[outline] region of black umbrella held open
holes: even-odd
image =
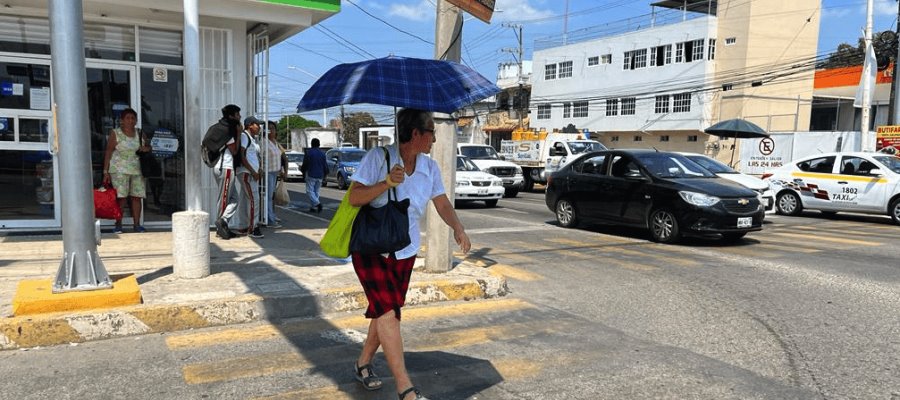
[[[736,138],[760,138],[770,136],[761,127],[751,122],[741,119],[731,119],[719,122],[704,130],[705,133],[721,137]]]

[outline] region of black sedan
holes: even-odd
[[[749,232],[761,230],[764,210],[756,193],[736,183],[722,179],[680,154],[650,150],[609,150],[585,154],[552,175],[547,185],[545,202],[561,226],[574,227],[583,221],[621,224],[647,228],[653,240],[665,243],[675,242],[683,235],[705,236],[720,235],[727,240],[738,240]]]

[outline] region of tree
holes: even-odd
[[[577,129],[575,126],[575,125],[570,123],[562,129],[562,132],[565,133],[579,133],[578,127]]]
[[[862,65],[865,57],[865,42],[864,38],[860,37],[856,46],[846,43],[842,43],[838,45],[836,51],[829,55],[827,59],[817,66],[817,68],[836,68]],[[873,45],[880,70],[884,68],[896,57],[897,51],[897,45],[896,34],[892,31],[884,31],[873,34]]]
[[[305,119],[299,115],[294,114],[292,115],[285,115],[278,121],[277,126],[278,131],[277,136],[278,143],[287,144],[289,141],[290,129],[301,129],[311,127],[320,127],[320,125],[317,121]]]
[[[359,128],[367,126],[371,126],[376,124],[374,117],[369,112],[356,112],[346,115],[342,125],[340,118],[335,118],[329,122],[329,126],[332,127],[341,129],[342,135],[342,142],[347,143],[351,143],[355,146],[359,147]]]

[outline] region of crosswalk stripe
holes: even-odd
[[[816,227],[810,226],[798,226],[794,228],[805,232],[814,230],[816,234],[822,233],[845,236],[850,235],[857,237],[866,237],[889,238],[894,236],[889,232],[883,232],[861,231],[842,229],[838,231],[824,231]],[[853,227],[859,228],[858,225]]]
[[[508,265],[504,264],[494,264],[489,267],[490,271],[492,272],[511,279],[522,281],[534,281],[543,279],[545,278],[541,275]]]
[[[744,255],[753,256],[760,256],[767,255],[767,250],[773,250],[781,252],[814,253],[821,252],[821,249],[789,245],[785,245],[761,242],[750,246],[741,246],[729,247],[728,251]],[[779,256],[783,254],[773,253],[773,255]],[[782,240],[778,243],[784,243]]]
[[[185,382],[189,384],[200,384],[225,381],[276,374],[281,372],[305,370],[315,366],[321,367],[323,362],[330,364],[350,364],[358,355],[358,346],[340,345],[301,351],[261,354],[185,365],[182,369]],[[575,322],[571,320],[559,319],[542,319],[524,323],[503,324],[430,333],[426,338],[411,338],[405,347],[411,352],[420,352],[453,349],[492,342],[517,339],[534,335],[547,334],[569,330]]]
[[[868,241],[830,237],[819,234],[812,235],[783,232],[769,232],[769,235],[789,237],[811,241],[817,241],[815,240],[844,244],[866,246],[878,246],[882,244]]]
[[[675,264],[684,267],[695,267],[701,265],[701,263],[693,260],[680,257],[675,257],[649,252],[644,252],[621,247],[606,249],[608,251],[641,258],[651,258],[667,264]]]
[[[173,350],[268,339],[330,329],[356,328],[368,326],[369,321],[362,316],[357,315],[325,320],[321,319],[308,319],[293,321],[277,326],[267,324],[248,328],[236,328],[174,335],[166,338],[167,347]],[[432,306],[403,308],[403,321],[412,321],[470,315],[474,313],[482,313],[503,312],[533,308],[535,306],[520,299],[511,298]]]

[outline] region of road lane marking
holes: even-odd
[[[864,246],[880,246],[881,244],[868,241],[849,239],[831,237],[820,235],[822,234],[811,235],[783,232],[769,232],[769,235],[782,236],[806,240],[806,243],[817,241],[823,241],[844,244]]]
[[[504,264],[495,264],[488,267],[491,272],[507,278],[522,281],[536,281],[545,279],[544,276]]]
[[[362,328],[368,326],[369,321],[362,316],[347,316],[333,319],[306,319],[288,322],[277,326],[268,324],[251,327],[245,327],[220,330],[173,335],[166,338],[166,343],[169,349],[173,350],[269,339],[329,329]],[[483,313],[502,312],[534,308],[535,306],[522,300],[513,298],[507,298],[498,300],[488,300],[447,305],[404,308],[403,313],[403,321],[414,321],[470,315],[474,313]]]

